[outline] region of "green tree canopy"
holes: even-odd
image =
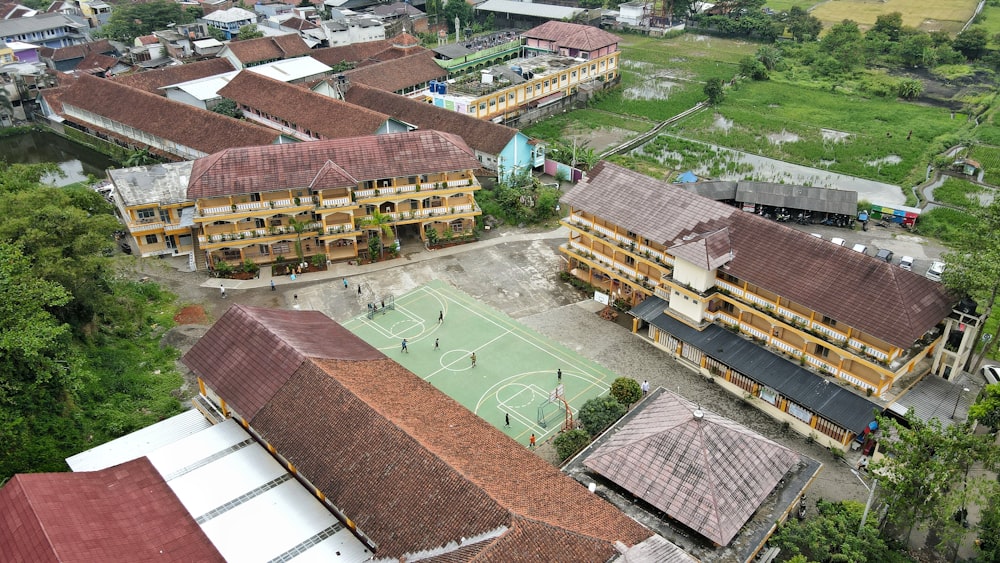
[[[799,6],[793,6],[789,11],[786,18],[786,24],[789,32],[796,41],[802,42],[813,41],[817,39],[822,29],[822,22],[817,18]]]
[[[964,55],[968,60],[977,60],[987,52],[988,34],[984,28],[976,26],[967,29],[961,32],[957,35],[952,43],[953,48]]]
[[[627,377],[619,377],[614,380],[610,388],[610,394],[622,405],[630,405],[638,401],[642,398],[642,392],[640,384],[634,379]]]
[[[782,550],[782,558],[800,556],[802,561],[828,562],[839,561],[857,563],[887,563],[908,561],[908,559],[894,552],[879,535],[876,519],[870,517],[859,535],[858,531],[865,505],[853,501],[831,502],[820,499],[816,504],[818,515],[803,521],[788,519],[770,539],[770,543]]]
[[[624,415],[627,409],[612,396],[608,396],[593,398],[584,403],[579,412],[579,419],[584,428],[592,436],[596,436]]]
[[[717,105],[723,101],[725,94],[722,79],[715,77],[708,79],[703,89],[704,93],[708,98],[709,105]]]
[[[147,35],[156,30],[166,29],[169,24],[192,23],[195,19],[181,4],[167,0],[154,0],[148,3],[125,3],[115,5],[108,21],[95,35],[123,42],[131,45],[136,37]]]
[[[450,33],[455,33],[454,25],[456,16],[460,19],[460,24],[464,27],[471,27],[474,20],[474,7],[463,0],[447,0],[440,14],[445,18]]]
[[[985,387],[982,393],[974,404],[970,407],[969,414],[970,418],[990,428],[991,432],[996,433],[1000,428],[1000,384],[992,384]]]
[[[555,447],[560,461],[566,460],[587,446],[590,442],[590,436],[584,429],[573,429],[568,431],[560,433],[552,442]]]
[[[241,111],[235,101],[228,99],[223,99],[213,107],[211,111],[234,118],[241,119],[243,116],[242,109]]]
[[[260,38],[264,36],[263,32],[259,30],[256,24],[250,24],[240,28],[237,35],[236,39],[241,41],[246,40]]]

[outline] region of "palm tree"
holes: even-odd
[[[155,163],[156,159],[149,151],[148,147],[145,148],[129,151],[124,159],[123,164],[126,167],[132,167]]]
[[[382,243],[382,237],[393,237],[392,224],[394,220],[392,216],[388,214],[382,214],[379,210],[375,209],[370,217],[363,220],[361,226],[377,233],[379,242],[379,254],[384,257],[384,246]]]
[[[302,248],[302,233],[306,231],[308,226],[308,223],[304,221],[300,221],[294,218],[291,218],[288,225],[292,227],[296,234],[295,248],[298,259],[298,263],[301,264],[304,262],[304,254]]]

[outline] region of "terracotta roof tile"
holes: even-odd
[[[329,66],[334,66],[343,62],[356,63],[373,57],[391,46],[391,38],[382,40],[332,47],[316,49],[310,52],[310,56],[319,61]]]
[[[752,214],[607,162],[601,162],[589,173],[588,178],[570,190],[562,199],[568,204],[607,220],[669,247],[727,228],[734,257],[724,268],[727,273],[900,347],[909,347],[948,315],[956,301],[942,285],[884,262]]]
[[[517,134],[517,130],[503,125],[480,119],[458,112],[449,110],[363,84],[352,84],[345,94],[345,99],[350,103],[384,113],[423,129],[429,129],[454,133],[461,136],[473,149],[497,156]]]
[[[412,55],[350,70],[344,73],[352,83],[362,83],[380,89],[392,92],[446,77],[448,73],[436,63],[433,51],[423,51]]]
[[[223,561],[222,557],[149,461],[144,457],[96,472],[23,474],[14,476],[0,491],[0,560],[33,562],[62,561],[115,563],[140,561],[187,562]]]
[[[288,34],[284,35],[266,37],[228,43],[227,47],[244,66],[274,60],[291,58],[309,54],[310,48],[298,34]]]
[[[377,557],[398,558],[431,550],[466,554],[478,561],[539,560],[606,561],[615,555],[614,542],[633,545],[651,536],[651,532],[412,373],[327,319],[328,327],[315,326],[311,311],[280,311],[288,320],[263,347],[259,339],[229,338],[214,345],[212,354],[193,348],[183,360],[214,390],[234,390],[236,395],[219,394],[240,413],[258,411],[249,423],[378,545]],[[317,333],[340,349],[369,348],[368,357],[309,358],[285,379],[285,369],[249,369],[233,367],[225,373],[243,379],[237,387],[227,382],[217,366],[268,364],[271,357],[288,355],[288,351],[274,352],[276,340],[317,339]],[[255,308],[233,308],[201,340],[212,339],[217,326],[232,334],[255,332],[264,313]],[[272,388],[275,371],[286,380],[258,410],[255,388]],[[457,541],[476,538],[477,544],[460,547]],[[436,561],[455,561],[440,553]],[[193,363],[187,356],[205,354]]]
[[[40,57],[57,61],[61,61],[75,59],[81,59],[90,53],[94,53],[110,55],[116,53],[116,50],[107,39],[103,39],[94,42],[84,43],[57,48],[42,47],[39,51]]]
[[[124,85],[164,96],[166,95],[160,88],[165,86],[216,75],[235,70],[230,61],[223,58],[216,58],[202,61],[168,67],[125,75],[116,76],[111,80]]]
[[[197,108],[140,90],[128,87],[111,80],[82,75],[76,83],[60,95],[63,107],[73,106],[133,127],[151,134],[207,153],[211,153],[235,146],[261,145],[273,142],[278,136],[275,132],[264,127]]]
[[[620,37],[593,26],[557,21],[548,21],[521,34],[527,38],[535,38],[554,42],[561,47],[591,51],[619,43]]]
[[[663,392],[620,428],[604,443],[587,456],[584,465],[719,545],[727,545],[740,530],[788,471],[800,461],[797,454],[737,423],[711,412],[700,409],[695,404],[669,392]]]
[[[421,130],[412,132],[254,147],[234,148],[196,160],[188,187],[188,197],[192,199],[293,188],[305,188],[313,183],[327,162],[333,162],[349,175],[340,185],[351,186],[360,181],[473,169],[479,166],[472,150],[457,136],[442,132]]]
[[[105,72],[115,66],[120,61],[113,57],[96,53],[90,53],[82,60],[78,64],[75,70],[90,73]]]
[[[313,92],[305,88],[277,80],[249,71],[242,71],[217,93],[242,105],[281,119],[317,134],[327,139],[373,135],[390,119],[388,115]]]

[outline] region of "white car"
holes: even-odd
[[[860,243],[853,245],[852,250],[865,254],[867,253],[867,246],[863,244]]]
[[[902,256],[900,260],[900,264],[899,264],[901,268],[908,271],[912,271],[913,263],[913,257],[909,256]]]
[[[941,277],[945,268],[945,263],[941,261],[934,261],[930,267],[927,271],[925,275],[930,280],[939,282],[941,281]]]
[[[986,380],[987,384],[995,384],[1000,383],[1000,366],[994,365],[984,365],[980,370],[980,374],[983,375]]]
[[[845,239],[841,238],[835,238],[837,237],[830,239],[830,242],[839,246],[846,246],[846,242]]]

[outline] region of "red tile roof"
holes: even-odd
[[[645,405],[636,416],[620,427],[602,444],[587,456],[583,464],[718,545],[727,546],[789,470],[800,461],[797,454],[737,423],[714,413],[700,409],[697,405],[669,392],[664,392]]]
[[[382,40],[332,47],[316,49],[311,51],[310,54],[313,58],[329,66],[334,66],[340,63],[345,62],[354,63],[375,57],[379,53],[390,47],[392,43],[391,38]]]
[[[97,41],[79,44],[58,48],[42,47],[39,51],[40,56],[44,59],[49,59],[55,61],[61,61],[75,59],[83,59],[88,53],[111,54],[117,52],[107,39],[103,39]]]
[[[305,88],[277,80],[249,71],[242,71],[217,93],[223,97],[233,100],[239,104],[281,119],[317,134],[327,139],[373,135],[390,119],[388,115],[313,92]]]
[[[113,80],[118,83],[159,95],[165,96],[165,92],[160,89],[161,87],[224,73],[235,70],[231,62],[223,58],[216,58],[197,62],[173,66],[125,75],[114,76]]]
[[[387,114],[421,129],[429,129],[454,133],[461,136],[473,149],[497,156],[517,134],[517,130],[509,127],[473,117],[463,113],[449,110],[393,93],[362,84],[352,84],[344,95],[347,102]]]
[[[113,57],[92,52],[85,57],[77,65],[75,70],[92,74],[96,74],[107,71],[116,65],[120,61]]]
[[[892,265],[788,227],[607,162],[601,162],[589,173],[588,178],[563,195],[564,202],[669,247],[727,228],[734,258],[722,269],[730,274],[897,346],[907,349],[949,314],[956,299],[940,284]]]
[[[460,552],[477,561],[607,561],[616,554],[615,541],[631,546],[651,536],[651,532],[430,385],[331,321],[319,327],[315,312],[280,311],[234,306],[182,360],[239,413],[256,412],[247,422],[377,544],[377,558],[402,558],[429,550]],[[276,357],[309,355],[298,342],[305,339],[329,343],[330,351],[319,349],[325,357],[310,357],[296,368],[275,366]],[[273,317],[283,321],[268,340],[257,336]],[[273,345],[281,340],[287,345],[276,352]],[[260,408],[261,388],[269,395]],[[225,336],[213,335],[220,323]],[[456,561],[441,554],[435,561]],[[242,369],[257,363],[268,368]]]
[[[419,130],[413,132],[266,146],[235,148],[195,160],[188,188],[188,197],[193,199],[294,188],[306,188],[312,184],[321,170],[330,173],[323,165],[332,161],[348,174],[339,185],[352,186],[361,181],[475,169],[480,165],[472,150],[457,136],[443,132]],[[328,178],[327,185],[333,187]]]
[[[193,562],[223,561],[222,557],[149,461],[145,457],[96,472],[22,474],[14,476],[0,491],[0,561],[19,562],[96,562],[107,563],[144,561]]]
[[[392,92],[398,91],[434,80],[446,78],[447,74],[435,61],[433,52],[425,50],[412,55],[349,70],[344,73],[352,83],[362,83],[380,89]]]
[[[619,43],[620,37],[593,26],[557,21],[548,21],[521,34],[527,38],[534,38],[554,42],[560,47],[592,51]]]
[[[309,54],[310,48],[298,34],[288,34],[284,35],[266,37],[229,43],[224,49],[228,49],[244,66],[249,66],[255,63],[291,58]]]
[[[67,105],[79,108],[167,140],[208,153],[220,151],[230,147],[262,145],[274,142],[278,135],[273,131],[264,127],[197,108],[140,90],[128,87],[111,80],[82,75],[75,84],[59,96],[65,112]],[[76,121],[73,117],[63,115],[71,121]]]

